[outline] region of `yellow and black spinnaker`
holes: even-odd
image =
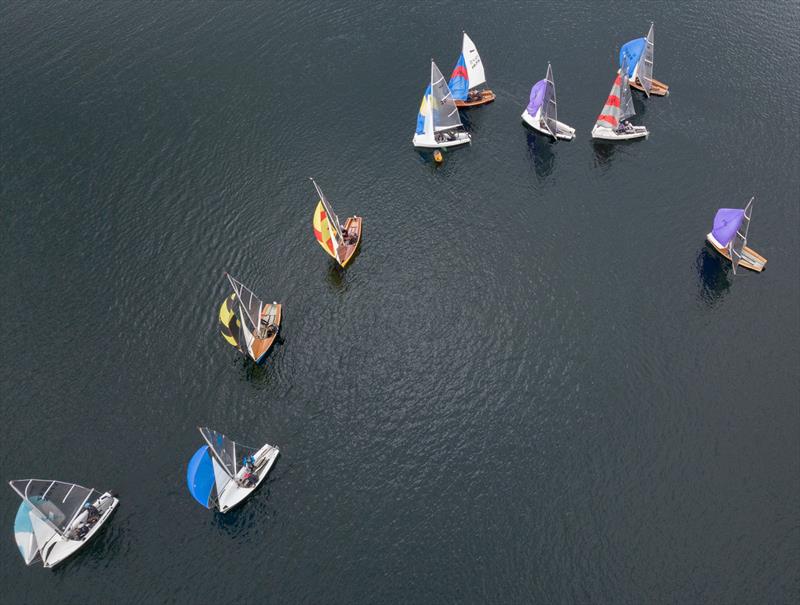
[[[219,319],[221,327],[221,333],[225,340],[240,351],[246,354],[247,350],[241,346],[242,337],[241,334],[240,320],[236,314],[237,300],[236,294],[233,293],[223,301],[219,311]]]

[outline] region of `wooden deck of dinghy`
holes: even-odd
[[[455,100],[456,107],[463,108],[473,107],[487,104],[495,100],[496,96],[491,90],[486,89],[479,91],[479,97],[474,99],[470,99],[462,101],[460,100]]]
[[[652,83],[650,93],[652,95],[661,96],[665,96],[669,94],[669,86],[657,80],[652,79]],[[630,87],[644,92],[644,89],[641,85],[637,77],[635,81],[630,81],[629,83]]]
[[[767,259],[746,245],[742,251],[743,257],[738,264],[739,267],[743,267],[756,272],[762,272],[767,262]],[[707,241],[711,244],[713,248],[730,261],[731,257],[727,248],[722,248],[718,246],[707,237]],[[749,261],[748,256],[752,260],[760,264],[755,264]]]
[[[339,247],[337,260],[342,267],[345,267],[352,259],[359,245],[362,232],[362,218],[358,216],[354,216],[348,218],[344,226],[344,232],[342,235],[346,244]]]
[[[268,316],[268,313],[274,306],[275,310],[275,317],[272,323],[277,328],[274,334],[267,338],[254,338],[252,347],[253,355],[256,361],[260,360],[267,352],[271,347],[276,339],[278,334],[281,321],[282,311],[281,304],[270,304],[265,306],[261,317],[262,319]]]

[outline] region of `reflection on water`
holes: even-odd
[[[342,267],[334,260],[330,258],[327,273],[327,278],[328,282],[337,292],[341,292],[345,291],[347,287],[346,280],[346,269]],[[360,248],[355,251],[353,259],[349,262],[355,262],[355,257],[358,255]]]
[[[609,168],[611,164],[614,155],[616,151],[616,146],[620,143],[613,143],[601,140],[602,139],[592,139],[592,144],[594,152],[594,163],[596,167]]]
[[[538,134],[526,125],[527,142],[528,152],[533,162],[535,172],[538,178],[543,180],[551,174],[555,163],[555,155],[552,148],[554,142],[547,136]]]
[[[715,251],[711,250],[708,245],[704,245],[700,250],[696,260],[696,267],[699,277],[700,292],[699,297],[706,305],[710,307],[717,303],[729,291],[731,283],[729,279],[731,268],[729,261]]]
[[[266,386],[270,383],[272,376],[272,370],[273,360],[278,353],[278,349],[283,345],[284,339],[280,330],[279,333],[270,349],[261,363],[257,363],[248,356],[243,354],[237,354],[233,364],[238,367],[243,380],[255,386],[261,387]]]

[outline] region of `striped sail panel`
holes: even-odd
[[[449,86],[454,99],[463,101],[467,99],[470,86],[469,77],[463,53],[461,53],[449,81]]]
[[[240,343],[242,339],[240,324],[240,320],[236,313],[237,306],[237,298],[235,293],[233,293],[224,300],[220,308],[219,313],[220,331],[225,340],[232,346],[243,352],[245,352]]]
[[[620,121],[621,111],[620,107],[621,103],[621,84],[622,78],[618,74],[615,79],[608,97],[601,113],[596,122],[596,126],[608,128],[616,128]]]
[[[327,213],[321,200],[315,210],[313,218],[313,229],[315,237],[325,252],[334,258],[337,258],[336,254],[337,248],[335,238],[331,236],[331,228]]]

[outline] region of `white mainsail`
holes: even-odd
[[[556,93],[551,66],[549,62],[546,77],[547,84],[542,104],[541,114],[541,121],[545,126],[553,137],[556,138],[558,133],[557,118],[557,110]]]
[[[629,84],[629,79],[627,73],[627,68],[625,65],[621,70],[620,101],[620,115],[618,119],[621,122],[636,114],[633,104],[632,95]]]
[[[94,490],[70,483],[48,480],[29,479],[25,480],[10,481],[10,485],[31,507],[31,518],[37,518],[50,529],[49,534],[52,538],[52,532],[64,535],[71,522],[81,511],[84,503],[91,497]],[[43,527],[39,526],[38,534],[36,529],[37,525],[33,525],[40,547],[48,533]]]
[[[644,53],[637,66],[637,76],[639,81],[647,96],[649,97],[652,86],[654,47],[654,25],[652,22],[646,40],[646,44]]]
[[[740,262],[744,257],[744,249],[747,244],[747,237],[749,230],[749,226],[752,215],[752,205],[755,197],[752,197],[744,209],[744,216],[741,224],[735,235],[728,244],[728,248],[733,267],[734,275],[736,271]],[[745,229],[742,234],[742,227]]]
[[[257,331],[259,327],[259,323],[263,307],[263,303],[252,291],[230,275],[225,273],[239,301],[239,307],[242,314],[241,321],[243,327],[245,323],[244,319],[247,318],[251,322],[250,332]]]
[[[480,56],[474,43],[465,31],[463,34],[462,51],[467,71],[469,86],[470,90],[486,82],[484,67]]]
[[[456,106],[446,80],[436,65],[435,62],[431,61],[431,94],[429,98],[432,112],[432,121],[435,132],[443,131],[461,127],[462,126],[458,110]]]

